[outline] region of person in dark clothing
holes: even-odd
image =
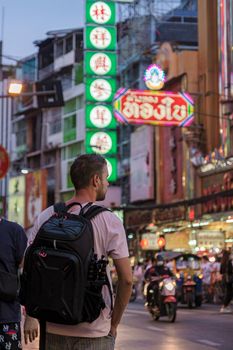
[[[18,270],[22,262],[27,243],[27,238],[23,228],[19,225],[1,218],[0,219],[0,275],[1,283],[6,282],[6,276],[9,276],[10,282],[13,276],[14,277],[18,275]],[[8,284],[1,285],[0,296],[0,349],[6,349],[15,350],[22,349],[21,340],[21,335],[20,322],[21,318],[20,305],[17,296],[8,295]],[[17,290],[15,294],[17,294]]]
[[[159,302],[158,298],[159,290],[159,281],[161,280],[161,276],[165,276],[165,275],[169,276],[173,276],[172,272],[170,270],[167,266],[165,266],[163,257],[161,255],[157,255],[157,259],[153,259],[152,265],[146,272],[144,276],[145,280],[150,282],[147,288],[147,292],[146,299],[147,301],[146,305],[150,305],[152,303],[153,297],[157,306],[158,306]]]
[[[233,293],[233,269],[232,262],[230,258],[230,252],[224,249],[221,261],[220,270],[221,275],[222,273],[222,281],[224,289],[224,302],[222,307],[220,310],[221,313],[231,313],[232,311],[229,305],[232,299]]]

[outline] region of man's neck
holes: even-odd
[[[82,191],[82,190],[80,191],[75,193],[73,197],[69,200],[68,199],[67,204],[69,204],[73,202],[78,202],[82,204],[83,203],[91,202],[95,202],[96,201],[96,197],[95,194],[91,193],[87,191]]]

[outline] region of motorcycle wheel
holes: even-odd
[[[200,307],[202,304],[202,296],[196,296],[195,301],[195,305],[196,307]]]
[[[187,295],[187,304],[189,309],[190,309],[194,306],[193,305],[192,295],[188,294]]]
[[[153,315],[153,319],[154,321],[158,321],[160,317],[161,316],[155,315]]]
[[[175,323],[176,317],[176,305],[173,303],[167,303],[166,305],[166,309],[169,322],[173,323],[174,321]]]

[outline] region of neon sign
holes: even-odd
[[[121,88],[117,92],[114,99],[114,115],[119,122],[129,124],[144,124],[166,126],[181,126],[179,127],[189,126],[193,121],[194,115],[193,117],[194,110],[192,97],[185,93],[178,93],[158,91],[142,90],[129,90]]]
[[[147,69],[145,72],[144,79],[146,86],[151,90],[160,90],[164,86],[165,78],[165,74],[163,70],[157,65],[155,64],[151,64]]]

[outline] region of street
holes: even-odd
[[[152,320],[150,316],[144,308],[142,300],[139,300],[133,303],[130,303],[124,315],[118,330],[118,335],[116,343],[116,350],[188,350],[209,350],[214,349],[233,350],[233,314],[228,314],[224,315],[219,313],[220,306],[204,304],[201,308],[189,310],[185,307],[178,307],[177,319],[174,324],[168,323],[165,318],[157,322]],[[38,343],[35,343],[23,349],[34,350],[38,349]]]
[[[233,332],[232,328],[233,320],[233,314],[224,315],[219,313],[220,305],[210,305],[204,304],[201,308],[189,310],[185,307],[178,308],[177,319],[174,324],[168,323],[165,318],[157,322],[152,320],[149,315],[143,307],[142,301],[129,304],[119,328],[116,350],[140,350],[144,349],[149,350],[201,350],[216,349],[233,350]]]

